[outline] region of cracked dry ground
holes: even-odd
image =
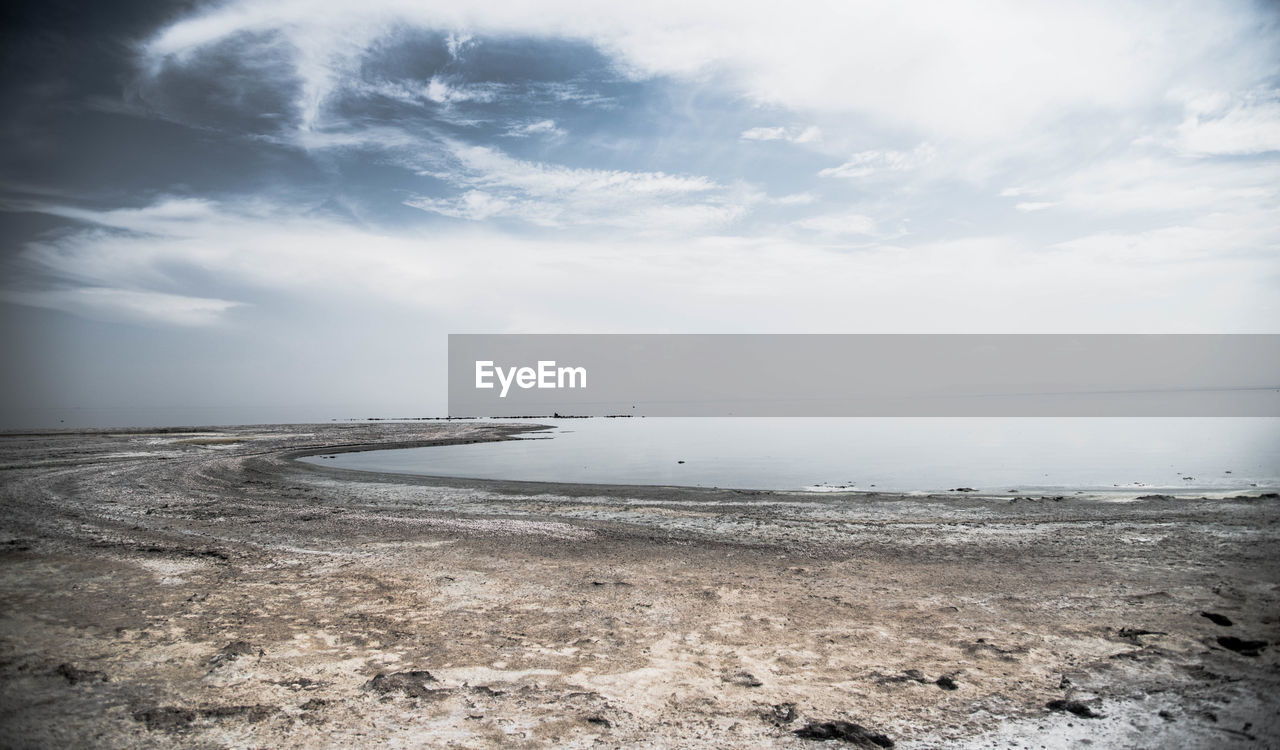
[[[1148,499],[1125,504],[1049,498],[936,498],[528,485],[356,474],[298,464],[290,457],[362,446],[487,439],[510,434],[495,425],[418,423],[0,435],[0,744],[13,747],[336,747],[363,746],[516,747],[811,747],[825,740],[852,747],[1058,747],[1089,741],[1100,747],[1267,747],[1277,745],[1280,504],[1274,498]]]

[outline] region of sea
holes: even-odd
[[[315,464],[359,470],[433,476],[541,482],[678,486],[807,491],[1094,493],[1136,496],[1146,494],[1202,494],[1270,491],[1280,487],[1280,419],[1274,418],[646,418],[536,419],[548,428],[504,442],[343,453],[306,459]]]

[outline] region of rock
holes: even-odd
[[[750,673],[745,671],[737,671],[723,678],[725,682],[745,687],[760,687],[764,683]]]
[[[1230,627],[1234,624],[1227,616],[1220,614],[1206,611],[1202,611],[1201,616],[1209,620],[1215,624],[1224,627]]]
[[[229,643],[210,659],[208,663],[211,669],[236,660],[242,656],[262,656],[265,652],[246,641],[234,641]]]
[[[1102,715],[1097,713],[1087,705],[1079,701],[1058,699],[1051,701],[1046,705],[1047,708],[1054,711],[1068,712],[1074,715],[1084,718],[1102,718]]]
[[[107,682],[108,680],[106,676],[103,672],[94,670],[81,670],[68,663],[62,663],[56,668],[55,673],[65,678],[71,684],[95,681]]]
[[[959,686],[957,682],[951,677],[945,675],[938,678],[935,683],[938,687],[944,690],[951,691],[957,690]]]
[[[1166,633],[1159,631],[1153,631],[1145,629],[1135,628],[1121,627],[1118,633],[1119,637],[1127,639],[1136,644],[1141,645],[1137,637],[1145,635],[1165,635]]]
[[[761,714],[762,718],[766,721],[780,727],[789,724],[794,721],[798,716],[795,703],[788,702],[788,703],[777,704],[772,706]]]
[[[199,716],[210,718],[221,718],[244,717],[251,723],[256,723],[274,714],[277,710],[274,706],[262,705],[237,705],[215,706],[198,709]]]
[[[504,695],[505,691],[496,690],[488,686],[469,686],[469,691],[473,693],[484,695],[488,697],[498,697]]]
[[[1269,642],[1261,640],[1248,640],[1242,639],[1232,636],[1221,636],[1217,638],[1217,643],[1224,648],[1248,656],[1258,657],[1267,646]]]
[[[304,711],[309,711],[321,709],[328,704],[328,700],[317,698],[312,698],[300,706],[300,709]]]
[[[886,736],[875,732],[855,723],[837,720],[826,722],[812,722],[794,731],[795,735],[803,739],[822,740],[839,740],[863,748],[894,748],[894,741]]]
[[[195,711],[168,706],[147,709],[133,713],[132,717],[135,721],[144,722],[149,731],[159,730],[172,731],[185,729],[196,717]]]
[[[958,492],[964,492],[966,493],[978,491],[974,488],[968,487],[958,487],[949,491]]]
[[[878,684],[889,684],[911,682],[915,682],[924,684],[929,682],[922,672],[916,669],[909,669],[898,675],[885,675],[879,676],[876,680]]]
[[[606,728],[611,728],[612,724],[608,719],[601,716],[590,716],[585,718],[586,722]]]
[[[430,673],[424,670],[414,670],[390,674],[379,673],[364,685],[364,689],[383,694],[399,692],[411,697],[427,697],[442,690],[426,687],[430,683],[438,682]]]
[[[321,683],[306,677],[298,677],[289,680],[277,681],[275,684],[287,687],[293,690],[313,690],[319,687]]]

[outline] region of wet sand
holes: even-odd
[[[823,736],[849,747],[1057,747],[1273,747],[1279,745],[1280,503],[1275,497],[1107,499],[768,492],[487,482],[359,473],[301,464],[292,458],[363,448],[500,438],[526,428],[452,422],[265,426],[193,430],[7,434],[0,440],[0,744],[12,747],[347,747],[351,746],[526,747],[816,747]]]

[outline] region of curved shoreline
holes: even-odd
[[[336,469],[297,462],[299,455],[510,438],[533,425],[377,423],[0,435],[0,743],[38,746],[272,745],[289,747],[391,743],[452,736],[476,747],[591,747],[598,741],[619,745],[809,747],[795,732],[811,722],[851,721],[891,736],[902,747],[1050,744],[1088,737],[1110,746],[1205,745],[1248,748],[1280,736],[1269,700],[1280,688],[1275,644],[1280,632],[1280,504],[1268,498],[1177,498],[1120,504],[1049,498],[786,492],[463,480]],[[1105,717],[1087,719],[1045,708],[1053,701],[1074,701]],[[1255,657],[1220,645],[1228,637],[1268,643]],[[1229,628],[1201,616],[1202,611],[1227,617]]]

